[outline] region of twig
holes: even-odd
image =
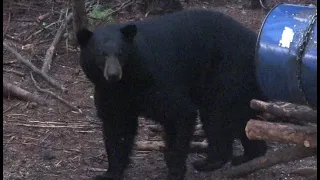
[[[4,47],[9,51],[16,56],[16,58],[27,66],[33,71],[38,74],[46,80],[52,85],[66,93],[67,89],[61,85],[55,80],[53,79],[45,73],[44,73],[36,67],[29,61],[27,60],[23,57],[15,50],[8,45],[7,43],[3,42]]]
[[[24,43],[23,42],[23,40],[18,37],[16,37],[6,34],[4,34],[4,37],[20,44]]]
[[[28,118],[32,118],[31,117],[25,114],[9,114],[5,116],[8,116],[6,117],[19,116],[23,116]]]
[[[65,126],[80,127],[84,127],[82,128],[89,127],[102,127],[99,125],[94,125],[90,123],[86,122],[78,122],[72,123],[60,122],[42,121],[36,121],[28,120],[32,118],[31,117],[27,117],[20,120],[19,119],[15,120],[9,120],[6,122],[15,123],[21,123],[19,122],[25,123],[25,122],[29,124],[30,125],[38,125],[43,126],[41,125],[56,126]],[[10,117],[10,114],[9,116],[7,117]],[[21,115],[23,115],[22,113]],[[12,116],[12,113],[11,115]]]
[[[18,61],[3,61],[3,65],[10,65],[16,63]]]
[[[45,57],[43,65],[41,70],[42,72],[47,73],[49,71],[52,60],[52,59],[56,46],[60,40],[61,36],[63,33],[65,29],[65,28],[70,20],[72,19],[73,13],[70,13],[66,18],[66,19],[61,25],[53,41],[47,51]]]
[[[38,17],[37,19],[39,22],[44,20],[47,19],[51,14],[52,16],[52,12],[48,12],[39,16]]]
[[[46,29],[44,25],[36,19],[33,18],[31,18],[35,20],[34,21],[39,27],[40,25],[40,27],[44,32],[45,30],[47,34],[51,34],[53,32],[49,32],[48,29]],[[26,42],[26,40],[23,41]]]
[[[19,71],[18,71],[11,69],[5,69],[3,68],[4,73],[5,72],[12,73],[16,74],[20,76],[25,76],[25,74]]]
[[[22,126],[29,127],[45,128],[67,128],[76,129],[91,128],[99,128],[96,126],[72,126],[68,125],[70,126],[66,125],[67,126],[61,125],[57,126],[53,125],[35,125],[31,124],[15,123],[10,123],[10,125]]]
[[[92,131],[77,131],[75,132],[82,133],[96,133],[96,131],[94,130]]]
[[[26,42],[32,38],[33,36],[37,35],[43,31],[45,30],[43,28],[39,30],[29,36],[25,41]],[[58,23],[60,21],[55,21],[57,22],[54,22],[44,27],[46,29],[47,29],[52,26]]]
[[[87,167],[87,170],[95,172],[106,172],[107,170],[108,169],[97,168],[93,168],[89,167],[88,169]]]
[[[3,81],[3,94],[9,97],[12,93],[12,95],[23,100],[29,101],[33,101],[39,104],[43,105],[47,104],[47,101],[44,99],[21,88],[10,83]]]
[[[21,104],[20,103],[19,101],[18,103],[8,108],[4,111],[3,110],[3,114],[4,114],[11,110],[17,106]]]
[[[11,18],[11,14],[10,11],[8,16],[10,16],[8,18],[7,25],[4,30],[3,34],[7,34],[6,33],[9,27]]]
[[[74,106],[70,103],[63,99],[63,98],[48,90],[40,88],[37,84],[37,83],[33,76],[31,72],[30,71],[30,75],[33,82],[35,86],[40,92],[48,94],[54,97],[64,104],[66,105],[73,110],[81,113],[83,112],[78,108]]]
[[[28,120],[29,123],[39,123],[52,124],[59,124],[62,125],[67,123],[64,122],[60,122],[48,121],[42,122],[44,121],[40,121]]]
[[[3,145],[4,148],[15,138],[17,137],[13,136]]]

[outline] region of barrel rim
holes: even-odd
[[[265,25],[265,23],[270,15],[273,11],[275,9],[282,5],[283,5],[286,3],[282,3],[282,2],[278,4],[271,9],[267,14],[263,21],[261,26],[260,27],[260,28],[256,42],[255,51],[255,62],[258,62],[258,54],[260,53],[258,53],[260,42],[261,35],[264,27]]]

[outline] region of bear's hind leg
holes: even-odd
[[[245,129],[244,127],[242,132],[241,130],[240,140],[242,145],[244,149],[244,154],[240,156],[237,156],[233,157],[232,161],[232,165],[234,166],[239,165],[261,156],[265,155],[267,151],[267,145],[265,141],[257,140],[249,140],[246,135],[245,133]]]
[[[206,106],[202,106],[199,110],[200,114],[200,119],[203,125],[203,129],[208,142],[207,157],[206,159],[193,162],[193,167],[198,171],[213,171],[217,169],[220,169],[223,165],[227,163],[232,156],[232,151],[233,135],[230,131],[227,122],[228,120],[226,114],[226,110],[222,111],[220,109],[216,109],[211,105]]]

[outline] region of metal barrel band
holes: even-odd
[[[297,72],[296,76],[298,83],[298,87],[302,95],[302,99],[309,107],[310,105],[310,104],[306,97],[305,92],[304,92],[302,83],[301,79],[302,57],[305,51],[307,45],[309,41],[311,32],[312,32],[313,27],[317,19],[317,13],[314,15],[313,15],[310,23],[308,27],[308,28],[303,35],[303,39],[300,45],[299,46],[299,50],[296,61],[297,60],[298,61]]]

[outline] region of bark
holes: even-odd
[[[257,100],[253,99],[250,103],[250,107],[255,110],[264,112],[284,118],[297,119],[295,120],[313,123],[317,123],[317,110],[315,110],[309,107],[300,105],[296,105],[291,103],[282,103],[282,105],[278,105],[274,103],[270,103]]]
[[[279,123],[274,123],[263,121],[254,120],[250,120],[247,124],[246,129],[246,134],[249,139],[254,140],[261,140],[276,141],[281,142],[298,144],[303,145],[307,147],[316,148],[317,146],[317,129],[316,127],[308,126],[301,126],[289,124]]]

